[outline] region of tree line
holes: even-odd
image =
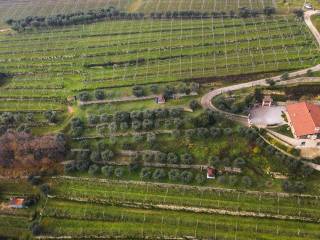
[[[13,30],[22,31],[35,28],[58,27],[72,25],[92,23],[103,20],[137,20],[146,18],[157,19],[182,19],[205,18],[220,18],[227,17],[236,18],[238,17],[243,18],[256,17],[262,14],[269,16],[276,13],[276,9],[273,7],[266,7],[262,10],[252,9],[244,7],[239,9],[238,13],[231,11],[227,13],[223,11],[219,12],[182,11],[153,12],[148,17],[143,13],[133,13],[121,11],[111,6],[111,7],[92,10],[86,12],[82,11],[66,14],[59,14],[51,16],[28,16],[22,19],[17,20],[13,19],[8,19],[6,22]]]
[[[11,19],[7,19],[6,23],[11,26],[13,30],[22,31],[33,28],[56,27],[63,26],[92,23],[103,20],[129,19],[140,19],[144,18],[144,13],[132,13],[122,12],[118,10],[114,7],[109,7],[107,8],[103,8],[95,10],[91,10],[86,12],[80,11],[74,13],[64,14],[59,14],[51,16],[46,17],[42,16],[28,16],[25,18],[17,20]]]
[[[245,7],[240,7],[238,13],[234,11],[224,12],[226,11],[214,12],[190,11],[177,11],[157,12],[153,12],[150,14],[150,18],[155,19],[178,19],[207,18],[222,18],[226,17],[235,18],[239,17],[241,18],[256,17],[261,14],[265,15],[270,16],[276,13],[276,9],[273,7],[266,6],[263,10],[253,9],[252,9]]]

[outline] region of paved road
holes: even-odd
[[[201,105],[205,108],[214,110],[224,114],[228,118],[232,120],[238,121],[240,123],[244,125],[248,125],[248,116],[238,115],[234,114],[223,111],[215,107],[212,103],[212,99],[220,94],[228,92],[251,87],[256,86],[267,86],[266,78],[258,80],[229,86],[214,90],[208,93],[202,97],[201,101]],[[315,37],[320,46],[320,34],[312,23],[311,18],[312,15],[320,14],[320,11],[306,11],[304,19],[306,24],[309,28],[312,33]],[[320,71],[320,64],[316,65],[316,66],[289,73],[289,77],[295,77],[300,76],[306,74],[308,70],[316,71]],[[281,80],[281,75],[269,78],[277,82]],[[281,84],[288,84],[292,83],[297,80],[291,80],[287,81],[282,81]]]

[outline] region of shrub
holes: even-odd
[[[229,177],[229,183],[231,186],[235,186],[237,184],[238,180],[237,176],[232,175],[230,176]]]
[[[193,174],[189,171],[184,171],[180,174],[180,178],[183,183],[189,183],[191,182],[193,178]]]
[[[305,192],[306,188],[305,184],[303,182],[299,181],[293,182],[289,180],[285,180],[282,185],[282,189],[287,192],[294,192],[301,193]]]
[[[85,102],[83,101],[89,101],[90,100],[90,96],[88,92],[81,92],[79,95],[80,102],[81,101]]]
[[[100,170],[100,167],[98,165],[94,164],[90,166],[88,171],[89,175],[93,176],[98,174]]]
[[[224,184],[228,181],[227,180],[226,176],[222,175],[223,176],[219,176],[217,179],[217,180],[220,184]]]
[[[154,85],[154,84],[150,86],[150,89],[153,94],[157,94],[159,90],[159,89],[158,85]]]
[[[41,234],[42,230],[42,228],[40,224],[36,222],[33,222],[30,227],[30,229],[33,235],[36,236]]]
[[[166,163],[167,159],[167,154],[162,152],[157,152],[154,157],[155,158],[155,162],[160,163]]]
[[[155,112],[152,110],[147,110],[143,112],[143,119],[154,119],[155,115]]]
[[[309,69],[306,74],[308,77],[312,77],[313,75],[313,71],[310,69]]]
[[[297,18],[302,19],[304,15],[304,11],[301,9],[294,9],[294,11],[293,11]]]
[[[143,116],[143,113],[139,111],[134,111],[130,113],[130,118],[133,120],[142,120]]]
[[[266,6],[265,8],[264,6],[263,13],[267,16],[271,16],[271,15],[276,13],[276,9],[273,7]]]
[[[105,97],[105,92],[103,90],[99,89],[98,89],[96,90],[95,91],[95,96],[97,100],[101,100],[105,99],[106,95]]]
[[[165,178],[166,176],[166,172],[162,169],[157,169],[153,172],[152,177],[154,180],[161,180]]]
[[[197,102],[199,101],[193,100],[189,103],[190,110],[191,108],[193,111],[199,108],[200,108],[200,104]]]
[[[122,131],[130,129],[129,128],[129,126],[127,122],[121,122],[120,124],[120,128]]]
[[[40,186],[40,188],[41,192],[45,195],[48,195],[50,192],[50,188],[48,184],[44,184]]]
[[[174,153],[171,152],[167,154],[167,162],[171,164],[177,164],[179,163],[179,159],[178,156]]]
[[[171,169],[173,170],[170,170],[168,174],[169,178],[169,180],[175,182],[179,180],[180,174],[179,170],[175,169]]]
[[[202,138],[207,138],[209,135],[209,130],[206,128],[198,128],[197,131],[197,137]]]
[[[142,135],[134,135],[132,138],[134,143],[139,143],[144,142],[145,138],[145,136],[141,134]]]
[[[216,138],[220,137],[222,134],[222,130],[220,128],[212,127],[211,127],[209,131],[210,131],[210,133],[211,137]]]
[[[201,185],[205,183],[206,179],[205,175],[201,173],[198,173],[195,178],[195,179],[197,183],[197,184],[201,184]]]
[[[132,91],[133,95],[137,97],[141,97],[144,96],[145,92],[144,94],[144,90],[142,86],[134,86],[132,89]]]
[[[64,173],[69,174],[75,171],[75,167],[74,164],[70,163],[65,165],[64,166]]]
[[[140,173],[140,178],[144,180],[150,179],[152,175],[152,172],[150,168],[142,168],[141,172]]]
[[[196,131],[195,129],[189,129],[185,130],[185,137],[188,139],[193,139],[195,137]]]
[[[181,117],[183,113],[183,109],[181,108],[171,108],[173,109],[169,109],[169,116],[174,118],[177,117]]]
[[[137,120],[134,120],[132,123],[132,129],[135,131],[141,130],[142,128],[142,122]]]
[[[274,86],[276,82],[272,79],[266,79],[266,83],[270,86]]]
[[[193,158],[191,154],[185,153],[180,156],[180,157],[183,164],[187,164],[189,165],[193,163]]]
[[[173,123],[175,128],[178,129],[182,128],[184,124],[183,120],[179,118],[174,118]]]
[[[252,179],[248,176],[243,176],[241,180],[241,181],[243,185],[243,186],[247,187],[251,187],[253,183],[252,184]]]
[[[233,132],[232,128],[225,128],[224,127],[223,132],[226,136],[230,136]]]
[[[100,117],[96,115],[89,115],[88,120],[89,124],[94,125],[99,123]]]
[[[102,174],[106,177],[111,177],[114,171],[114,167],[112,166],[105,166],[101,168],[101,170]]]
[[[283,73],[281,76],[281,80],[288,80],[289,78],[289,73],[287,72]]]
[[[243,158],[239,157],[235,159],[233,163],[233,166],[236,167],[241,168],[245,166],[246,162]]]
[[[176,139],[180,137],[181,135],[181,130],[175,129],[172,131],[172,137],[174,137]]]
[[[44,115],[47,120],[52,123],[56,123],[58,120],[57,112],[55,111],[49,110],[45,112],[44,111]]]
[[[133,162],[131,162],[128,166],[128,168],[129,172],[133,172],[138,170],[140,167],[140,166],[139,162],[133,160]]]
[[[154,145],[154,144],[156,141],[156,134],[154,133],[148,133],[147,136],[147,143],[150,145]]]
[[[118,128],[117,123],[115,122],[111,122],[108,126],[109,131],[112,132],[116,132]]]
[[[142,123],[142,126],[144,130],[151,130],[154,126],[154,121],[150,119],[144,119]]]
[[[112,152],[110,149],[108,149],[104,150],[101,154],[101,157],[104,162],[108,162],[111,161],[114,156],[113,150]]]
[[[150,152],[144,152],[142,157],[143,159],[143,161],[148,162],[152,162],[154,158],[154,155]]]
[[[87,171],[90,165],[90,162],[87,160],[82,160],[80,161],[76,161],[75,166],[75,167],[77,170],[82,172],[83,171]]]
[[[90,156],[90,160],[93,162],[100,162],[101,160],[101,156],[100,152],[96,151],[93,151]]]
[[[118,178],[119,178],[123,177],[124,173],[124,171],[123,167],[117,167],[114,171],[114,175]]]

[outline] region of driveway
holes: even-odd
[[[285,107],[283,106],[275,106],[267,107],[260,106],[258,107],[252,108],[250,112],[249,119],[250,123],[258,127],[262,127],[264,128],[268,126],[272,126],[285,124],[285,122],[282,116],[283,112],[284,110],[285,112]]]

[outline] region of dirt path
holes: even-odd
[[[7,29],[0,29],[0,32],[8,32],[12,30],[9,28],[5,28]]]

